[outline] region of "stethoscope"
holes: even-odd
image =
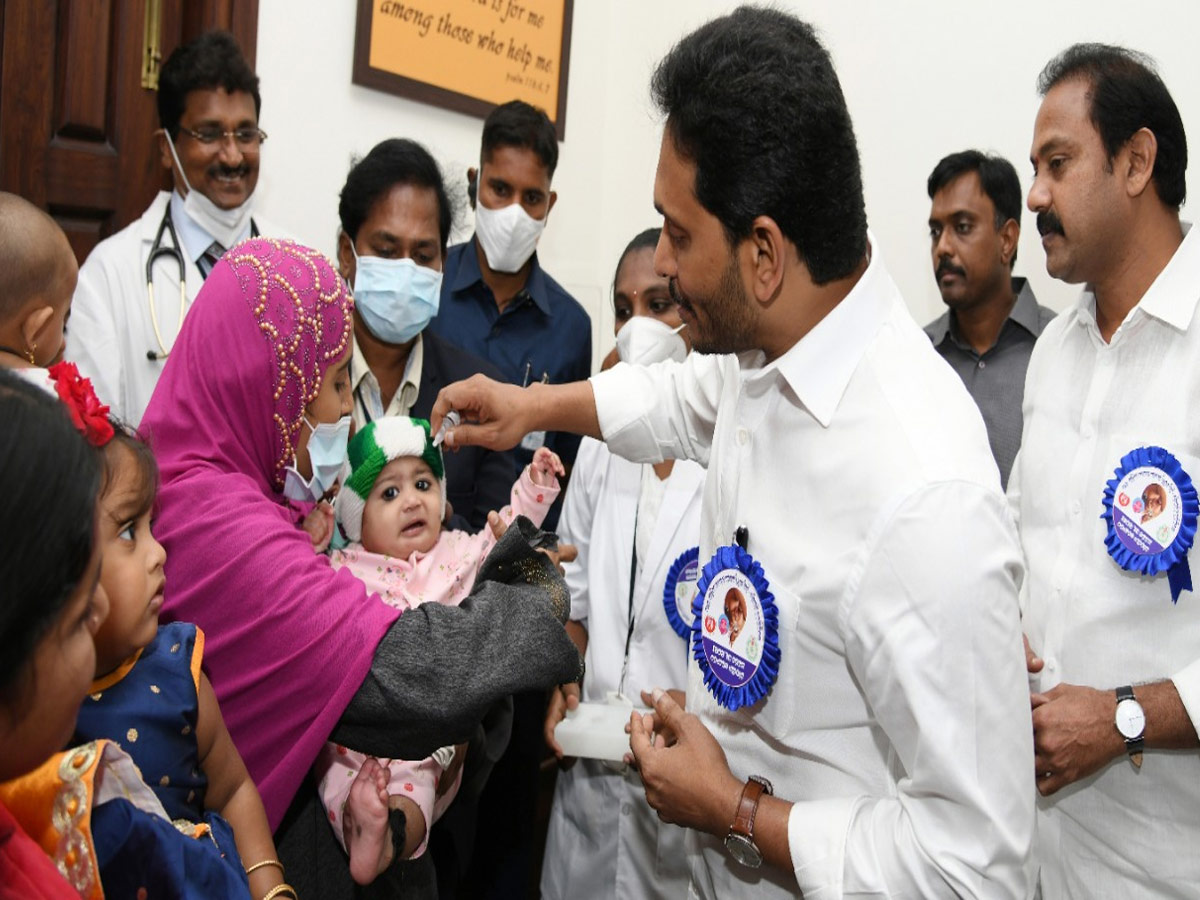
[[[170,352],[163,340],[157,317],[153,280],[153,267],[158,258],[165,255],[174,259],[179,271],[180,321],[181,326],[186,310],[186,269],[185,262],[171,216],[170,202],[168,202],[146,262],[145,271],[148,300],[151,322],[158,348],[158,352],[152,349],[146,351],[146,358],[152,362],[166,359]],[[165,232],[169,230],[172,246],[163,246],[162,241]]]
[[[145,356],[151,362],[165,360],[168,356],[170,351],[166,346],[161,333],[157,317],[153,280],[153,266],[160,257],[166,255],[174,260],[179,272],[179,321],[181,327],[186,310],[187,303],[186,284],[186,267],[180,244],[172,221],[170,201],[168,201],[156,235],[149,252],[145,267],[146,285],[151,322],[159,350],[148,349]],[[163,246],[164,232],[169,232],[172,246]],[[258,232],[256,224],[251,219],[251,237],[258,237]]]

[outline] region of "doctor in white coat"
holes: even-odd
[[[603,443],[585,437],[578,454],[559,526],[562,541],[576,545],[579,557],[565,569],[572,600],[570,632],[586,649],[582,700],[603,703],[612,691],[634,698],[651,686],[685,687],[688,644],[672,627],[664,602],[664,586],[675,560],[698,543],[704,469],[689,460],[642,466],[612,455]],[[638,774],[622,766],[583,758],[558,774],[540,886],[545,900],[632,897],[677,897],[687,895],[688,876],[683,829],[660,822],[648,804]],[[682,324],[664,279],[654,273],[653,258],[658,228],[639,234],[621,256],[613,289],[620,360],[646,362],[687,355],[687,343],[671,330]],[[569,684],[554,691],[546,721],[547,740],[561,757],[552,729],[579,700],[579,686]]]
[[[99,396],[119,418],[135,426],[140,421],[187,311],[209,270],[224,250],[252,235],[277,233],[252,219],[253,194],[258,180],[261,145],[266,136],[257,126],[261,103],[257,78],[227,32],[209,32],[175,50],[162,67],[158,97],[161,164],[173,174],[174,191],[160,192],[138,220],[95,246],[80,269],[68,331],[67,355],[93,383]]]

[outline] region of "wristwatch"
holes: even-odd
[[[751,775],[743,789],[735,818],[724,841],[725,846],[736,861],[750,868],[756,868],[762,865],[763,856],[753,839],[754,824],[760,799],[764,793],[769,795],[773,793],[771,782],[764,777]]]
[[[1131,685],[1116,688],[1116,699],[1115,726],[1125,741],[1127,751],[1134,766],[1141,768],[1144,745],[1145,715],[1142,705],[1136,700]]]

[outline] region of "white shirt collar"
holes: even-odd
[[[1183,222],[1181,226],[1184,233],[1183,241],[1121,326],[1130,321],[1138,310],[1169,325],[1182,332],[1187,330],[1200,300],[1200,234],[1192,229],[1191,223]],[[1095,323],[1095,298],[1093,286],[1088,283],[1072,311],[1076,324]]]
[[[813,417],[824,427],[828,427],[850,380],[896,292],[896,288],[882,261],[876,238],[868,231],[868,267],[844,299],[809,332],[773,363],[755,371],[755,367],[762,366],[763,353],[742,354],[740,358],[748,384],[777,370]]]
[[[187,214],[183,199],[177,191],[172,191],[170,197],[172,221],[186,256],[193,262],[197,261],[216,239]],[[239,242],[250,236],[252,229],[249,225],[238,238]]]
[[[1159,319],[1180,331],[1186,331],[1193,317],[1200,294],[1200,233],[1193,233],[1190,223],[1182,223],[1184,234],[1183,241],[1138,304],[1147,314]]]
[[[351,381],[355,398],[355,411],[357,419],[360,402],[371,417],[362,423],[386,415],[408,415],[418,396],[423,368],[423,336],[419,334],[410,350],[401,382],[386,411],[382,407],[379,384],[366,362],[356,339],[352,338]]]

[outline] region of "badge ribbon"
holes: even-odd
[[[694,616],[691,632],[692,651],[702,673],[705,686],[721,706],[732,711],[756,703],[768,693],[777,679],[781,655],[778,640],[778,609],[761,565],[741,546],[729,545],[718,548],[711,560],[703,568],[692,607]]]
[[[697,581],[699,574],[699,547],[692,547],[680,554],[670,567],[664,584],[663,603],[667,619],[672,628],[678,636],[686,640],[691,637],[693,617],[692,613]]]
[[[1105,542],[1109,554],[1123,569],[1153,577],[1165,571],[1174,604],[1182,591],[1193,589],[1187,554],[1194,542],[1200,505],[1192,480],[1175,457],[1163,448],[1151,446],[1138,448],[1123,456],[1104,492],[1102,517],[1108,526]]]

